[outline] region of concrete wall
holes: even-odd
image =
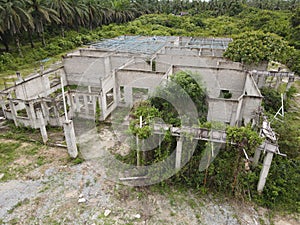
[[[110,63],[109,61],[105,61],[105,58],[89,57],[76,56],[72,56],[64,59],[64,68],[65,72],[67,75],[67,84],[70,85],[76,85],[80,84],[82,86],[89,86],[87,85],[97,86],[98,83],[99,85],[99,80],[100,78],[104,78],[110,72],[111,68]]]
[[[256,83],[255,82],[253,78],[250,74],[247,74],[244,88],[244,93],[245,95],[256,96],[261,96],[261,94]]]
[[[129,86],[143,88],[153,88],[160,84],[159,83],[159,82],[165,74],[160,72],[156,72],[139,70],[134,70],[124,69],[116,72],[117,84],[119,86]]]
[[[204,57],[194,56],[174,55],[171,55],[157,54],[156,58],[156,62],[159,63],[159,62],[167,64],[176,65],[190,66],[205,67],[217,67],[222,68],[239,69],[243,69],[243,68],[242,64],[230,61],[223,58],[217,57],[208,56]]]
[[[242,105],[240,120],[243,120],[245,124],[248,124],[250,122],[251,118],[253,118],[255,117],[255,113],[261,105],[262,99],[262,97],[248,96],[244,96],[243,101],[243,107]]]
[[[229,90],[232,94],[232,98],[235,99],[242,95],[244,89],[244,85],[246,78],[246,74],[244,71],[236,70],[225,69],[211,68],[186,67],[180,66],[174,68],[174,73],[181,71],[189,71],[193,73],[199,74],[204,84],[207,89],[209,97],[212,98],[219,98],[221,90]]]
[[[139,70],[152,71],[152,68],[150,64],[145,61],[134,61],[136,62],[132,63],[125,67],[125,69],[135,70],[135,69]]]
[[[217,99],[209,99],[208,102],[209,107],[207,119],[209,121],[218,121],[222,122],[232,125],[236,124],[235,123],[236,114],[238,103],[238,101],[237,100]]]
[[[102,51],[104,50],[90,49],[80,49],[79,51],[81,56],[85,56],[98,57],[104,57],[109,55],[113,53],[112,52]]]

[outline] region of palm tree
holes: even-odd
[[[71,5],[70,5],[68,0],[48,0],[48,4],[50,8],[54,10],[58,13],[60,21],[61,21],[61,29],[62,35],[64,38],[64,31],[66,26],[71,25],[72,25],[73,19],[73,11]]]
[[[31,15],[33,19],[33,22],[35,27],[35,31],[40,35],[41,35],[43,45],[45,46],[46,45],[44,35],[44,24],[53,22],[57,23],[57,24],[61,22],[58,13],[53,9],[49,8],[45,0],[31,0],[27,2],[28,6],[28,11]],[[32,30],[29,29],[29,33],[31,45],[33,48],[34,46],[31,35]]]
[[[84,2],[79,0],[69,0],[69,3],[71,7],[73,12],[72,23],[73,27],[79,31],[79,29],[82,25],[83,27],[87,21],[89,17],[88,13],[89,13],[88,9]]]
[[[138,16],[139,15],[140,15],[136,9],[135,9],[133,4],[128,0],[111,0],[110,2],[110,6],[112,10],[112,16],[114,21],[112,22],[121,23],[127,22],[131,20],[132,20]]]
[[[33,20],[30,14],[26,9],[26,0],[1,0],[0,3],[1,7],[0,17],[2,21],[1,22],[1,29],[2,31],[1,36],[3,37],[7,35],[8,34],[15,38],[16,43],[20,56],[22,56],[22,51],[21,51],[19,35],[20,35],[21,31],[27,31],[27,27],[34,28],[34,25]],[[6,50],[8,50],[8,46],[6,46]]]

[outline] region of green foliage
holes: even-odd
[[[227,127],[226,131],[227,135],[226,138],[228,144],[234,143],[238,149],[244,149],[249,153],[247,154],[253,153],[256,148],[261,144],[263,140],[262,139],[257,132],[251,129],[250,125],[249,125],[245,127]]]
[[[266,33],[259,31],[253,32],[246,32],[239,35],[235,37],[233,42],[229,44],[228,48],[224,54],[224,56],[234,61],[238,62],[242,62],[248,64],[257,64],[264,61],[277,61],[286,64],[290,58],[290,56],[294,53],[295,49],[289,46],[287,42],[277,35],[270,33]]]
[[[281,94],[277,91],[274,89],[266,87],[265,87],[261,89],[261,93],[264,97],[263,104],[262,104],[264,108],[266,111],[274,114],[275,113],[280,109],[282,103],[281,102]]]
[[[162,113],[162,119],[167,123],[172,124],[176,126],[180,126],[180,118],[178,118],[178,112],[170,102],[178,102],[178,104],[184,102],[184,99],[188,98],[186,101],[189,99],[194,103],[199,114],[199,118],[202,122],[206,120],[208,109],[206,98],[207,97],[206,90],[201,82],[201,75],[188,72],[181,71],[169,77],[172,82],[168,82],[166,86],[157,90],[159,96],[167,96],[168,101],[156,97],[151,99],[151,103]],[[176,95],[173,94],[176,93]]]
[[[131,116],[133,119],[130,123],[130,129],[133,134],[138,136],[139,139],[145,139],[151,135],[152,128],[151,127],[151,122],[152,124],[154,118],[159,117],[160,117],[160,113],[159,112],[155,107],[151,106],[150,102],[146,101],[142,102],[140,102],[135,108]],[[142,117],[142,127],[140,127],[140,117]]]
[[[300,160],[293,160],[279,156],[275,156],[272,162],[272,165],[269,172],[266,184],[264,191],[262,195],[258,195],[254,193],[253,197],[255,201],[261,205],[269,207],[269,208],[284,211],[300,213],[300,177]]]

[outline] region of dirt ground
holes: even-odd
[[[109,181],[97,160],[88,160],[79,164],[69,159],[66,149],[49,147],[40,145],[35,155],[28,155],[24,149],[30,149],[36,145],[22,142],[18,150],[25,153],[18,155],[14,161],[8,165],[13,170],[19,171],[14,179],[0,182],[0,224],[87,224],[91,225],[98,224],[204,224],[211,225],[260,224],[293,225],[300,224],[297,220],[271,214],[268,210],[250,204],[242,203],[229,199],[223,199],[207,194],[203,194],[190,190],[177,190],[173,188],[156,186],[150,187],[129,187]],[[0,143],[9,143],[20,142],[15,140],[0,139]],[[18,168],[24,168],[20,172]],[[44,160],[39,163],[40,158]]]

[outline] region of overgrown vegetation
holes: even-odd
[[[253,130],[250,126],[242,127],[227,127],[215,125],[207,123],[202,123],[200,127],[212,127],[226,130],[229,144],[224,148],[217,144],[201,142],[199,142],[191,159],[177,174],[168,180],[161,183],[162,186],[167,185],[190,187],[197,190],[204,191],[212,191],[216,193],[221,193],[230,196],[234,196],[239,199],[254,201],[260,205],[269,207],[273,209],[282,210],[292,212],[299,212],[299,199],[294,197],[299,193],[299,145],[299,126],[298,122],[294,125],[286,126],[286,123],[290,124],[292,123],[291,119],[295,119],[294,115],[287,112],[284,119],[285,123],[276,120],[272,124],[280,136],[279,143],[281,151],[287,154],[287,158],[280,156],[275,156],[273,161],[264,192],[261,196],[257,192],[257,185],[262,165],[254,166],[246,157],[253,157],[255,149],[264,141],[259,136],[257,130]],[[171,123],[179,115],[172,113],[170,106],[164,104],[161,99],[155,99],[155,101],[141,103],[135,108],[132,119],[131,131],[142,140],[150,136],[151,130],[151,124],[153,118],[160,116]],[[165,138],[159,147],[148,153],[144,161],[144,165],[151,164],[166,159],[176,147],[176,139],[167,133]],[[265,97],[265,101],[264,105],[268,113],[274,114],[281,107],[281,99],[280,94],[270,88],[262,90]],[[182,85],[191,78],[187,73],[180,73],[173,76],[173,81],[181,82]],[[128,156],[119,158],[129,163],[136,164],[136,152],[134,149]],[[143,116],[147,129],[138,128],[139,117]],[[296,88],[292,88],[287,94],[287,98],[291,102]],[[205,93],[200,84],[198,93]],[[213,157],[211,151],[215,151],[218,157]],[[173,125],[181,126],[177,120]],[[182,79],[174,79],[176,77],[180,75]],[[168,92],[168,86],[164,87]],[[192,85],[193,82],[186,82]],[[205,105],[205,100],[201,105]],[[161,107],[156,108],[157,104]],[[164,88],[159,90],[161,92]]]
[[[248,63],[258,63],[265,60],[275,60],[286,64],[293,71],[300,75],[300,12],[299,1],[287,0],[254,0],[250,1],[238,0],[193,1],[143,0],[130,1],[126,0],[83,0],[79,1],[63,0],[59,1],[37,0],[0,0],[0,38],[2,50],[0,57],[0,77],[6,77],[20,70],[26,74],[38,68],[43,60],[49,64],[60,59],[61,55],[74,48],[96,41],[121,35],[151,35],[208,36],[218,36],[233,37],[234,41],[229,47],[225,56],[233,60]],[[208,154],[203,150],[215,148],[200,141],[191,160],[175,177],[163,183],[179,184],[202,190],[210,190],[253,200],[262,205],[275,209],[282,209],[294,212],[300,212],[299,175],[300,130],[299,111],[287,112],[283,121],[274,120],[272,124],[280,136],[279,143],[281,151],[287,154],[288,158],[275,157],[270,172],[263,195],[256,194],[256,187],[261,167],[246,167],[245,160],[241,147],[249,146],[247,152],[251,155],[256,145],[261,141],[249,127],[227,129],[228,135],[240,143],[237,148],[228,147],[220,152],[217,158],[203,172],[199,172],[199,165],[202,158]],[[172,105],[158,98],[153,98],[150,102],[142,103],[133,114],[132,132],[142,138],[149,136],[151,120],[157,116],[161,117],[167,122],[176,126],[180,126],[178,114]],[[182,73],[170,79],[179,84],[192,99],[197,107],[201,124],[205,121],[207,110],[205,102],[205,91],[191,75]],[[176,146],[176,139],[167,133],[164,140],[152,155],[147,155],[148,163],[156,162],[165,159]],[[16,151],[20,146],[19,142],[10,144],[0,142],[1,171],[5,170],[4,166],[16,158]],[[265,97],[264,106],[268,114],[273,116],[280,106],[280,94],[269,89],[261,90]],[[27,140],[23,130],[6,134],[11,138]],[[136,152],[132,152],[122,160],[130,163],[135,163]],[[143,116],[145,125],[141,128],[135,125],[139,122],[139,116]],[[169,94],[174,90],[170,85],[160,91]],[[96,123],[101,112],[98,106]],[[183,11],[186,16],[177,16]],[[72,163],[81,163],[81,158]],[[37,163],[43,164],[43,157]]]
[[[273,40],[263,42],[263,46],[271,46],[275,50],[275,58],[281,61],[287,62],[289,67],[296,72],[300,72],[299,41],[300,34],[299,23],[299,3],[295,1],[266,1],[226,1],[220,0],[207,2],[171,1],[157,1],[149,0],[145,1],[113,0],[102,1],[98,0],[83,0],[74,2],[69,0],[58,1],[36,0],[25,1],[3,0],[0,4],[1,25],[0,32],[3,51],[0,55],[0,76],[5,77],[12,74],[19,70],[25,75],[39,68],[41,62],[48,65],[59,59],[66,52],[77,47],[105,38],[115,37],[121,35],[168,35],[191,36],[227,36],[238,35],[237,40],[244,38],[247,43],[258,44],[252,47],[248,44],[241,52],[247,57],[234,57],[234,60],[249,62],[272,57],[262,48],[258,42],[253,40],[253,35],[247,36],[249,34],[262,35],[261,32],[268,33],[265,37]],[[290,47],[285,44],[293,45],[297,50],[289,52]],[[189,12],[184,16],[177,16],[182,12]],[[259,49],[262,54],[251,54]],[[290,54],[280,57],[282,51]],[[277,49],[277,45],[282,43],[283,48]],[[143,15],[150,13],[163,13],[157,14]],[[279,36],[284,39],[280,40]]]

